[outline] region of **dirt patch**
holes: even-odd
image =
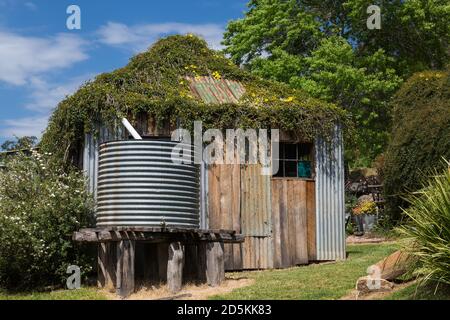
[[[377,243],[388,242],[386,238],[380,237],[376,237],[369,234],[370,235],[357,236],[353,236],[355,235],[348,236],[346,240],[347,244],[364,244]]]
[[[407,282],[399,284],[394,284],[394,288],[390,291],[386,292],[377,292],[369,293],[364,295],[360,295],[358,291],[354,290],[348,294],[340,298],[340,300],[382,300],[386,297],[393,294],[393,293],[402,289],[409,286],[415,282],[413,281],[411,282]]]
[[[191,284],[184,285],[182,291],[174,295],[169,292],[166,285],[157,286],[153,286],[149,288],[144,288],[131,295],[127,300],[157,300],[161,299],[176,300],[205,300],[215,295],[228,293],[235,289],[248,286],[254,283],[254,279],[227,279],[218,287],[211,287],[207,285],[199,285]],[[120,297],[113,293],[104,290],[102,291],[110,300],[120,300]]]

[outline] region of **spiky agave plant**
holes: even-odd
[[[417,263],[413,272],[416,275],[420,277],[423,282],[434,281],[444,284],[450,284],[450,163],[447,162],[449,169],[442,172],[435,172],[433,176],[426,182],[423,189],[410,195],[406,200],[410,203],[410,208],[402,210],[408,218],[408,222],[402,226],[398,228],[401,233],[406,236],[407,247],[404,248],[413,255],[417,257]]]

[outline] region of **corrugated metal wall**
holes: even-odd
[[[98,126],[98,134],[85,134],[85,138],[83,154],[83,170],[88,180],[88,190],[96,197],[97,189],[96,191],[98,177],[98,173],[99,145],[105,142],[119,140],[127,140],[128,138],[126,133],[123,128],[119,127],[115,130],[111,130],[103,126],[102,127]]]
[[[341,130],[336,128],[334,137],[332,143],[327,143],[324,139],[318,138],[315,145],[316,173],[316,234],[317,260],[321,261],[332,260],[342,260],[346,258],[345,233],[345,205],[344,182],[343,141]]]

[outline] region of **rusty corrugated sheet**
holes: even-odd
[[[344,181],[343,144],[342,133],[337,127],[335,136],[332,142],[328,143],[321,138],[317,139],[315,148],[316,154],[316,232],[317,260],[342,260],[346,258],[345,229],[345,208]]]
[[[244,86],[239,82],[231,80],[221,79],[216,79],[212,77],[198,77],[194,78],[190,77],[186,77],[189,81],[190,85],[190,89],[192,93],[206,103],[211,104],[233,103],[237,103],[238,101],[245,92]]]
[[[261,165],[246,165],[241,168],[241,232],[246,238],[243,250],[243,269],[261,269],[273,267],[273,250],[271,234],[272,233],[271,208],[271,191],[270,176],[265,175],[261,175]]]

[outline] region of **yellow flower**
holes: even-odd
[[[284,102],[292,102],[294,99],[295,98],[291,96],[285,99],[280,99]]]
[[[220,80],[222,78],[219,72],[217,71],[216,71],[212,73],[213,77],[217,80]]]

